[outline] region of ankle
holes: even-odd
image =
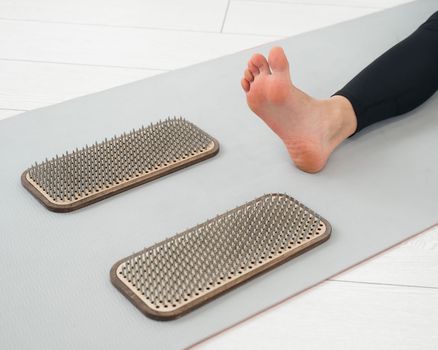
[[[333,135],[339,143],[341,142],[350,136],[356,131],[357,127],[357,121],[355,113],[352,105],[348,99],[342,96],[336,95],[326,100],[329,106],[330,111],[329,114],[331,117],[332,130],[334,131]]]

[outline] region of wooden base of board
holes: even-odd
[[[178,318],[240,285],[314,248],[329,239],[331,232],[331,226],[327,221],[286,195],[272,194],[264,196],[172,237],[140,252],[121,260],[114,264],[110,272],[112,284],[127,297],[139,310],[152,319],[167,320]],[[299,208],[295,211],[290,211],[291,217],[287,217],[287,213],[279,211],[283,218],[281,223],[270,223],[273,230],[283,227],[283,233],[270,235],[269,228],[261,229],[255,234],[248,233],[238,224],[234,225],[233,220],[241,214],[252,220],[257,221],[252,211],[257,210],[258,203],[268,201],[273,198],[284,200]],[[240,252],[264,251],[267,253],[260,253],[257,261],[248,260],[246,256],[239,256]],[[275,248],[275,243],[260,243],[265,235],[271,237],[271,242],[283,240],[284,245]],[[238,237],[244,237],[252,247],[241,248]],[[259,213],[260,224],[265,220],[270,220],[263,211]],[[219,231],[217,222],[222,222],[228,231]],[[192,278],[197,279],[198,286],[186,282]],[[239,269],[229,268],[230,264],[221,266],[220,262],[231,263]],[[158,289],[169,288],[168,293],[157,292],[154,288]],[[213,241],[217,235],[221,237],[220,243]],[[191,240],[200,240],[198,244],[191,244]],[[299,220],[293,219],[292,215],[301,216]],[[135,276],[129,271],[135,269]],[[155,263],[161,259],[163,264]],[[165,271],[170,267],[173,271]],[[206,276],[198,276],[204,272]],[[211,271],[221,271],[219,274]],[[291,220],[289,224],[284,220]],[[301,208],[301,214],[297,214]]]
[[[21,176],[21,181],[24,187],[48,209],[57,212],[69,212],[86,206],[127,190],[140,185],[154,180],[212,157],[218,153],[219,149],[219,142],[191,123],[181,120],[177,120],[178,123],[184,123],[183,126],[195,132],[209,142],[205,147],[191,150],[180,157],[168,161],[155,164],[152,168],[139,172],[128,178],[124,178],[110,185],[102,186],[83,193],[75,193],[74,198],[55,198],[48,193],[48,189],[41,185],[31,177],[32,167],[23,172]],[[83,149],[73,154],[77,157],[85,158],[89,156],[83,154],[89,149]],[[66,160],[63,166],[68,168],[72,162],[73,157],[63,156]],[[94,146],[99,152],[99,147],[103,147],[104,143]],[[51,161],[47,161],[40,166],[51,165]],[[109,167],[112,159],[108,159]],[[98,169],[100,173],[105,170]],[[118,142],[116,137],[113,142]],[[166,122],[174,122],[172,120]]]

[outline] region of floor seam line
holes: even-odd
[[[229,10],[231,2],[231,0],[228,0],[226,10],[225,8],[225,12],[224,16],[220,30],[220,33],[223,33],[223,31],[227,17]]]
[[[356,9],[368,9],[383,10],[391,8],[396,6],[385,7],[367,6],[357,6],[337,4],[310,3],[302,1],[292,2],[277,0],[268,1],[264,0],[233,0],[231,1],[238,2],[248,3],[252,2],[254,3],[277,4],[298,5],[302,5],[312,7],[316,7],[320,6],[325,7],[340,7]]]
[[[100,23],[80,22],[61,21],[51,20],[25,19],[27,18],[16,18],[0,17],[0,21],[21,22],[56,24],[73,25],[86,26],[105,27],[116,28],[139,29],[158,31],[180,32],[201,33],[218,34],[217,31],[209,30],[197,30],[178,28],[155,27],[151,26],[133,25],[121,25]]]
[[[20,109],[10,108],[6,108],[0,107],[0,110],[5,111],[10,111],[25,112],[29,110],[26,109]]]
[[[0,57],[0,61],[19,62],[37,63],[52,64],[66,65],[83,66],[91,67],[112,68],[121,69],[144,70],[149,70],[161,72],[165,73],[170,71],[174,69],[153,68],[149,67],[129,66],[110,65],[100,64],[74,63],[76,62],[62,62],[58,61],[40,60],[25,59],[15,58],[8,58]],[[183,68],[182,66],[178,68]]]
[[[329,279],[326,281],[331,282],[347,283],[362,284],[371,285],[388,286],[399,287],[416,288],[429,289],[438,290],[438,287],[427,286],[415,285],[400,284],[392,283],[372,282],[363,281],[345,280],[335,280]]]
[[[174,29],[170,28],[139,26],[116,25],[93,23],[83,23],[63,21],[43,20],[26,19],[12,18],[0,17],[0,21],[9,22],[27,22],[31,23],[54,24],[86,26],[103,27],[116,28],[141,29],[146,30],[157,31],[180,32],[194,33],[205,34],[217,34],[215,35],[224,34],[230,35],[253,36],[258,36],[262,37],[268,35],[259,34],[245,33],[221,32],[205,30]],[[222,26],[225,24],[223,22]]]

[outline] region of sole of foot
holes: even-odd
[[[249,107],[256,114],[281,138],[287,149],[291,158],[297,167],[305,172],[314,173],[321,171],[335,148],[356,130],[356,117],[351,103],[344,96],[334,96],[328,99],[320,100],[313,98],[293,85],[290,73],[289,63],[282,48],[274,47],[270,52],[267,60],[262,54],[254,54],[249,61],[242,80],[241,84],[246,96]]]

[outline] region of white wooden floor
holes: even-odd
[[[367,14],[405,2],[405,0],[238,0],[120,0],[0,0],[0,119],[12,117],[19,113],[207,60],[277,39]],[[322,348],[387,349],[391,347],[399,349],[438,349],[438,226],[383,254],[271,309],[199,345],[199,349],[281,349],[286,348],[311,349]]]

